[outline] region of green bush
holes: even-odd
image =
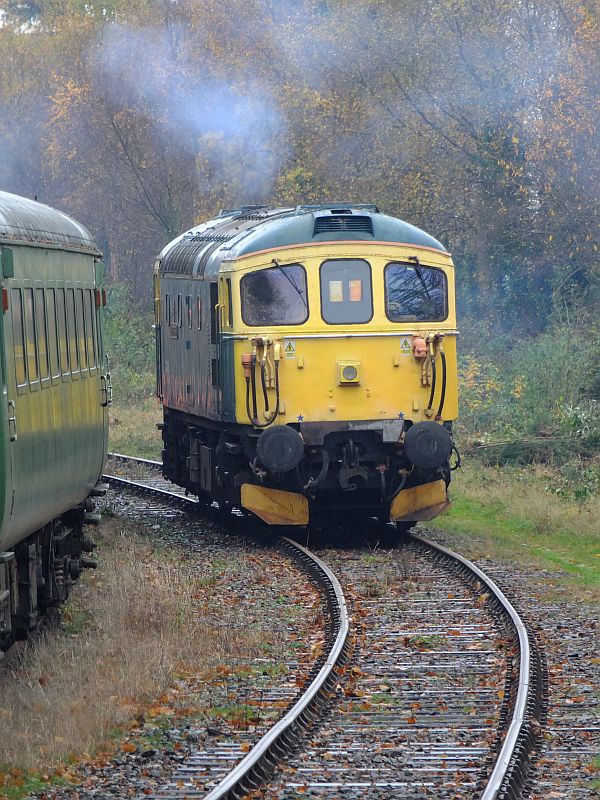
[[[106,316],[106,345],[109,356],[115,400],[138,400],[149,397],[154,393],[155,383],[155,345],[152,310],[132,303],[125,287],[117,285],[110,288]]]
[[[460,423],[458,429],[465,449],[488,463],[507,463],[524,464],[534,461],[551,462],[566,469],[565,487],[573,485],[576,473],[588,476],[583,482],[591,491],[596,485],[596,467],[592,464],[600,455],[600,418],[597,394],[600,383],[600,337],[596,333],[556,327],[534,338],[522,338],[515,342],[483,335],[481,322],[474,323],[471,331],[468,319],[464,324],[468,330],[461,352],[459,364],[460,396]],[[581,462],[592,466],[577,470],[572,466]]]

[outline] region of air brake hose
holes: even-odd
[[[256,376],[255,372],[256,368],[256,354],[254,351],[251,358],[251,373],[250,378],[251,382],[252,404],[252,416],[251,418],[254,424],[258,421],[257,398],[256,389]]]
[[[280,401],[279,394],[279,376],[278,378],[279,363],[276,361],[275,368],[276,396],[276,405],[272,415],[266,419],[265,423],[259,424],[257,418],[251,420],[254,427],[260,429],[269,427],[273,423],[277,416],[279,412]]]
[[[389,501],[392,502],[404,488],[407,481],[408,473],[403,471],[399,486],[395,490],[389,498]]]
[[[445,400],[446,387],[447,379],[447,368],[445,352],[441,351],[440,354],[442,369],[442,376],[441,393],[439,405],[436,417],[437,420],[441,420],[443,407]]]
[[[251,414],[250,403],[250,377],[245,377],[246,387],[246,408],[248,419],[252,422],[254,421]]]
[[[263,392],[265,411],[269,411],[269,405],[267,389],[266,382],[266,364],[264,360],[261,363],[261,384]]]
[[[322,451],[322,465],[318,476],[314,479],[310,477],[307,483],[303,486],[303,490],[306,490],[316,488],[319,484],[323,482],[328,473],[330,463],[330,459],[328,451],[324,449]]]
[[[431,410],[433,406],[434,395],[436,388],[436,359],[432,357],[431,366],[432,377],[431,390],[427,410]]]
[[[269,424],[271,424],[277,416],[279,412],[280,402],[279,373],[279,360],[275,360],[275,380],[276,402],[275,409],[272,416],[269,421]]]

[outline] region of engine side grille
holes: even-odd
[[[163,259],[161,265],[161,274],[171,273],[180,274],[192,274],[195,260],[199,250],[207,245],[190,238],[186,238],[173,248]]]

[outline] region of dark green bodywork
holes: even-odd
[[[382,214],[362,211],[360,215],[371,217],[374,234],[366,234],[362,231],[343,230],[339,231],[329,231],[313,235],[314,215],[310,213],[293,216],[287,216],[274,220],[268,225],[261,226],[239,242],[235,247],[233,257],[237,257],[264,250],[309,242],[345,240],[375,241],[413,244],[424,247],[429,247],[439,250],[446,250],[437,240],[419,229],[401,220]]]
[[[17,387],[13,334],[11,293],[13,289],[23,289],[43,290],[63,288],[95,292],[103,278],[98,249],[86,229],[62,213],[28,200],[0,192],[0,242],[3,270],[1,282],[5,303],[0,330],[0,551],[5,551],[50,521],[83,502],[101,477],[107,446],[108,424],[107,416],[106,365],[102,337],[102,308],[95,308],[98,354],[95,366],[74,370],[40,378]],[[50,322],[46,314],[46,330]]]

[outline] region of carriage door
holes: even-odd
[[[102,288],[104,279],[104,265],[102,261],[94,260],[94,287],[95,309],[90,313],[94,321],[98,359],[98,365],[100,389],[100,404],[105,410],[112,402],[112,385],[109,360],[108,354],[105,349],[104,334],[104,311],[106,304],[106,291]],[[108,447],[109,427],[107,410],[103,414],[103,435],[106,451]]]
[[[3,323],[0,327],[0,426],[2,441],[0,448],[0,533],[5,514],[10,515],[14,498],[12,482],[12,463],[13,451],[12,444],[7,444],[16,434],[16,416],[14,399],[9,401],[7,385],[7,367],[5,341],[11,342],[11,335],[10,331],[5,332]],[[4,312],[2,317],[5,324],[10,325],[10,315]]]
[[[0,539],[4,522],[10,518],[14,501],[14,494],[12,476],[13,447],[12,446],[13,436],[16,437],[16,417],[14,397],[9,400],[8,391],[8,386],[14,383],[9,381],[7,373],[6,343],[12,343],[12,316],[10,312],[10,288],[6,286],[8,278],[14,275],[12,256],[12,251],[7,248],[0,248],[1,256],[2,299],[3,303],[2,314],[2,324],[0,324],[0,471]]]

